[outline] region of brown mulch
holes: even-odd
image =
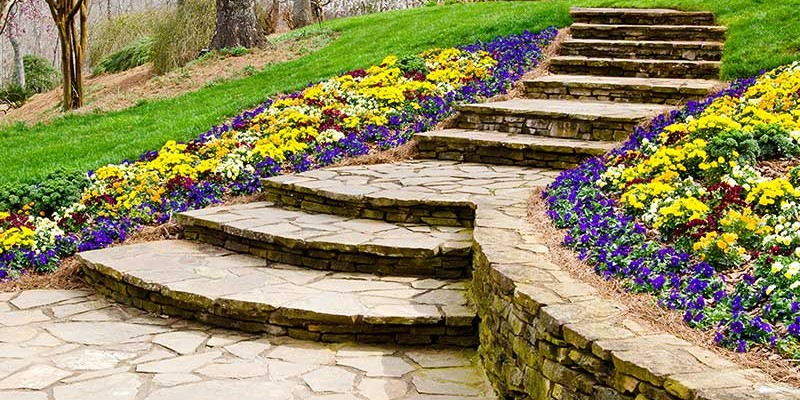
[[[627,316],[654,330],[671,334],[712,352],[745,368],[756,368],[762,370],[776,381],[799,387],[800,383],[800,363],[783,358],[771,350],[762,348],[754,349],[747,353],[737,353],[716,345],[713,332],[694,329],[685,324],[680,313],[658,306],[651,295],[631,293],[625,290],[618,280],[606,280],[596,274],[593,267],[582,261],[569,249],[560,245],[566,232],[553,226],[546,214],[547,206],[541,195],[541,189],[534,192],[529,202],[528,220],[542,235],[550,251],[548,257],[550,261],[560,266],[574,278],[596,288],[602,298],[619,302],[626,306],[630,312]]]
[[[788,159],[762,160],[757,163],[756,168],[764,177],[775,179],[773,178],[785,177],[790,170],[800,164],[800,159],[796,158],[792,158]]]

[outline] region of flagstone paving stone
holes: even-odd
[[[287,399],[414,399],[425,393],[443,392],[461,399],[495,399],[492,390],[479,367],[475,351],[449,348],[435,349],[386,345],[324,344],[279,337],[253,335],[190,323],[174,318],[165,318],[109,302],[97,296],[78,291],[42,293],[23,292],[10,296],[0,302],[8,305],[9,311],[0,311],[0,320],[4,314],[19,312],[12,299],[37,297],[52,299],[29,309],[45,316],[13,328],[21,334],[16,342],[0,344],[35,350],[21,358],[0,346],[0,400],[203,400],[234,399],[238,400]],[[113,309],[114,319],[102,322],[74,322],[71,316],[55,316],[53,310],[71,301],[87,310]],[[35,344],[40,335],[52,336],[54,343],[48,348]],[[425,360],[418,363],[420,354],[425,354]]]

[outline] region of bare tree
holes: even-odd
[[[57,29],[60,44],[63,81],[63,96],[62,107],[65,112],[83,106],[83,67],[85,63],[85,52],[86,46],[88,14],[87,9],[89,0],[45,0],[48,5]]]

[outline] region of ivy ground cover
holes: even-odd
[[[387,56],[380,65],[348,72],[327,80],[309,85],[304,90],[269,100],[254,110],[244,112],[227,124],[215,127],[186,143],[170,141],[157,151],[146,152],[137,159],[102,167],[79,176],[57,173],[42,183],[13,193],[6,193],[0,203],[7,205],[0,213],[0,279],[13,279],[28,271],[45,272],[57,269],[60,259],[75,252],[101,248],[122,240],[140,226],[165,222],[178,212],[219,203],[227,196],[252,194],[260,191],[260,178],[328,166],[342,159],[404,144],[416,133],[430,128],[453,113],[453,105],[503,93],[526,72],[538,64],[544,47],[555,37],[557,29],[549,28],[541,32],[506,36],[457,48],[441,48],[406,57]]]
[[[733,83],[730,88],[700,102],[692,102],[681,110],[655,119],[647,128],[639,128],[624,145],[601,158],[592,159],[572,170],[563,172],[544,193],[554,225],[567,231],[564,243],[577,251],[580,258],[593,264],[597,273],[607,278],[620,278],[629,291],[654,293],[661,305],[681,311],[689,326],[714,330],[717,343],[741,352],[756,348],[771,348],[792,359],[800,356],[800,119],[800,62]]]

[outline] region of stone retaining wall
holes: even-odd
[[[263,304],[232,300],[215,301],[186,293],[172,291],[165,287],[142,282],[128,276],[120,276],[112,270],[99,265],[87,265],[82,270],[83,278],[98,292],[120,303],[133,306],[160,315],[167,315],[195,320],[226,328],[282,336],[286,335],[296,339],[331,342],[390,343],[414,345],[425,344],[471,347],[477,344],[476,326],[477,322],[474,318],[448,318],[426,324],[417,321],[413,323],[397,323],[376,320],[374,324],[361,320],[356,321],[349,317],[326,315],[300,310],[271,308]]]
[[[488,375],[502,398],[544,400],[627,400],[800,399],[800,390],[770,383],[768,377],[759,370],[744,370],[706,350],[670,335],[649,330],[627,317],[627,310],[619,303],[602,299],[592,287],[573,280],[557,266],[528,251],[537,234],[531,227],[497,228],[476,224],[472,294],[477,303],[481,322],[479,331],[481,356]]]
[[[184,223],[184,239],[196,240],[238,252],[248,253],[270,261],[314,269],[344,272],[356,272],[397,276],[419,276],[449,279],[466,278],[471,276],[471,254],[468,248],[458,248],[444,249],[442,254],[423,257],[409,250],[410,254],[402,254],[402,249],[393,249],[392,254],[381,255],[376,252],[369,253],[346,249],[340,244],[313,247],[308,243],[301,241],[294,241],[285,245],[269,241],[253,239],[235,235],[216,229]]]

